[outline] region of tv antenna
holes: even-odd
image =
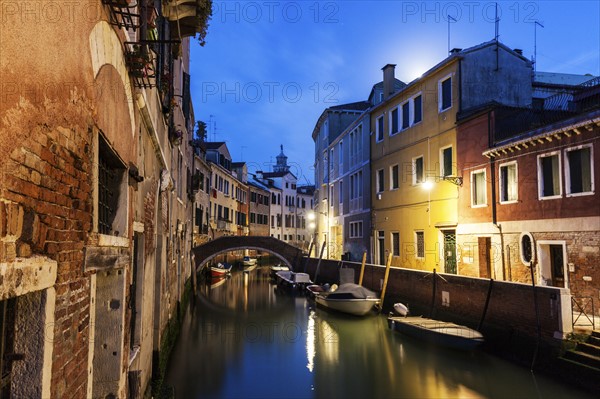
[[[447,15],[448,27],[448,55],[450,52],[450,27],[451,21],[456,22],[457,22],[457,19],[449,15]]]
[[[500,19],[498,16],[498,4],[496,1],[495,6],[495,41],[498,42],[499,38],[499,25]]]
[[[537,69],[537,27],[538,25],[543,28],[544,28],[544,25],[538,21],[536,21],[538,20],[534,21],[534,68],[534,73]]]

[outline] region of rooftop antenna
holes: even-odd
[[[458,21],[453,17],[449,15],[447,15],[448,27],[448,55],[450,52],[450,25],[451,21],[456,22]]]
[[[495,6],[495,41],[498,42],[499,36],[499,25],[500,19],[498,16],[498,4],[496,1]]]
[[[213,121],[214,115],[209,115],[209,121],[208,123],[210,131],[209,133],[212,134],[213,138],[213,142],[214,140],[214,124],[215,122]]]
[[[538,20],[534,21],[534,72],[536,72],[537,68],[537,27],[538,25],[543,28],[544,28],[544,24],[543,26]]]

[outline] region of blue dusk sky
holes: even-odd
[[[498,2],[460,1],[449,2],[419,1],[213,1],[213,13],[204,48],[193,40],[191,61],[192,89],[195,117],[207,123],[209,141],[226,141],[234,162],[246,161],[251,172],[270,169],[283,144],[292,171],[303,185],[314,182],[314,145],[311,135],[318,117],[328,107],[367,99],[372,85],[382,80],[382,67],[389,63],[396,64],[396,78],[409,83],[448,55],[448,14],[452,17],[450,25],[450,48],[466,48],[494,39],[496,3],[499,16],[499,40],[509,47],[522,49],[524,56],[531,59],[534,54],[534,32],[537,31],[537,71],[600,75],[600,1],[502,1]]]

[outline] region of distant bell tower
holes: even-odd
[[[277,161],[276,165],[274,167],[274,172],[287,172],[289,171],[289,167],[287,164],[287,156],[284,154],[283,149],[283,145],[281,145],[281,153],[276,157]]]

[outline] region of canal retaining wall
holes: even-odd
[[[572,331],[571,299],[568,290],[554,287],[537,286],[534,291],[531,285],[454,275],[391,267],[383,308],[385,312],[390,311],[394,303],[401,302],[408,305],[412,314],[419,315],[457,322],[479,329],[488,336],[511,340],[515,337],[537,338],[539,332],[541,339],[551,342],[562,339]],[[318,268],[317,282],[338,282],[340,267],[355,269],[355,282],[358,282],[361,263],[326,260],[320,260],[313,258],[305,259],[301,266],[314,278]],[[363,285],[371,290],[381,293],[386,267],[379,265],[365,265]]]

